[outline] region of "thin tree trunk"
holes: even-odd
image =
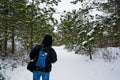
[[[11,49],[12,53],[13,55],[15,52],[15,43],[14,39],[15,35],[15,25],[16,27],[15,23],[16,25],[16,20],[13,19],[15,18],[11,18],[12,30],[11,28],[12,32],[11,34],[12,38],[11,36],[12,40],[12,51]],[[12,13],[14,13],[10,16],[15,16],[16,18],[15,11],[13,8]],[[15,4],[15,0],[12,0],[13,7]]]
[[[33,46],[33,27],[34,27],[32,23],[31,30],[31,38],[30,36],[31,40],[31,43],[30,41],[31,46],[30,47],[32,50]],[[33,21],[34,15],[34,0],[32,0],[32,16],[31,17]]]
[[[89,46],[89,50],[90,60],[92,60],[92,49],[90,45]]]
[[[120,20],[117,20],[117,27],[116,31],[118,32],[117,40],[116,41],[116,45],[117,47],[120,46],[120,41],[119,43],[120,39],[120,21],[119,23]],[[120,16],[120,0],[116,0],[117,4],[117,14],[119,18]]]
[[[31,40],[30,45],[31,43],[31,50],[33,47],[33,26],[31,26]]]
[[[15,44],[14,39],[15,34],[14,30],[14,26],[12,29],[12,54],[14,54],[15,50],[15,45],[14,42]]]
[[[118,20],[120,19],[116,20],[116,24],[117,24],[114,28],[114,33],[117,33],[118,35],[114,37],[113,41],[114,45],[112,46],[118,47],[120,45],[119,40],[120,42],[120,34],[119,36],[120,28],[120,20]],[[120,16],[120,0],[115,0],[117,6],[116,9],[116,13],[119,18]]]
[[[7,35],[7,29],[8,29],[6,25],[4,28],[4,52],[6,57],[7,55],[7,40],[8,42]]]
[[[7,45],[8,37],[7,39],[8,33],[8,21],[7,16],[9,12],[8,13],[8,9],[6,9],[5,8],[4,13],[3,25],[4,29],[4,53],[6,57],[7,55]],[[5,5],[3,5],[7,7],[9,6],[5,3],[4,2]]]

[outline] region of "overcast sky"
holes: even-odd
[[[56,11],[60,12],[65,11],[63,10],[70,11],[74,9],[78,9],[80,6],[81,5],[76,5],[69,3],[74,0],[61,0],[61,3],[60,1],[57,7],[55,8],[59,9]]]
[[[81,3],[75,4],[75,5],[70,3],[71,1],[75,1],[73,0],[61,0],[61,2],[59,2],[58,6],[54,7],[56,8],[56,12],[59,12],[55,14],[54,13],[54,17],[59,21],[60,21],[60,15],[62,15],[64,10],[67,11],[72,11],[74,9],[79,10],[77,9],[82,8],[81,5]],[[94,16],[97,14],[99,14],[103,15],[103,13],[99,11],[97,11],[94,9],[92,10],[91,10],[90,14]],[[104,2],[104,3],[108,0],[100,0],[101,1],[99,2]],[[87,2],[92,2],[93,0],[89,1]],[[96,0],[98,3],[99,0]],[[95,1],[95,0],[94,0],[94,1]]]
[[[76,4],[76,5],[69,3],[74,0],[61,0],[61,2],[59,2],[58,6],[54,7],[56,8],[56,12],[59,12],[54,15],[54,16],[58,21],[60,17],[60,15],[62,15],[64,10],[67,11],[72,11],[73,9],[77,9],[78,10],[81,5],[80,4]]]
[[[63,11],[72,11],[74,9],[78,10],[81,6],[81,3],[75,4],[75,5],[69,2],[74,1],[76,0],[60,0],[62,1],[58,3],[58,6],[55,6],[56,12],[58,12],[54,14],[53,17],[56,18],[60,23],[60,14],[61,16],[63,14],[64,16]],[[101,14],[101,12],[99,11],[93,10],[89,13],[92,14],[94,17],[95,15],[96,14]],[[100,0],[100,1],[100,2],[104,2],[108,0]],[[87,2],[92,2],[93,0],[87,0],[89,1]],[[94,0],[95,1],[99,1],[99,0]],[[31,3],[31,0],[30,1]]]

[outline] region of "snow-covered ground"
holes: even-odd
[[[116,61],[112,62],[107,62],[103,60],[100,58],[95,58],[92,60],[89,59],[89,57],[81,55],[74,54],[74,52],[69,52],[62,47],[64,46],[59,46],[61,47],[54,47],[55,51],[56,50],[58,56],[58,60],[54,65],[53,63],[53,67],[50,75],[50,80],[120,80],[120,61],[118,58]],[[11,68],[6,69],[1,71],[7,79],[8,80],[32,80],[32,73],[30,72],[26,69],[26,65],[24,66],[20,66],[16,68],[12,71]],[[120,53],[120,52],[118,53],[119,55]]]

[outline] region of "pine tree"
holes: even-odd
[[[90,59],[91,58],[93,57],[91,55],[93,51],[91,50],[95,47],[97,48],[102,47],[106,47],[113,46],[114,44],[117,46],[119,46],[119,44],[117,44],[120,38],[119,35],[119,31],[120,31],[118,27],[119,25],[117,21],[119,21],[119,17],[115,17],[119,15],[113,15],[116,14],[116,10],[119,10],[117,5],[117,8],[114,3],[110,2],[111,3],[107,2],[94,1],[82,0],[76,0],[74,1],[70,2],[74,4],[75,4],[79,2],[83,3],[82,4],[82,6],[78,11],[76,10],[71,11],[73,12],[69,12],[63,16],[59,29],[60,29],[60,33],[62,33],[62,39],[64,43],[65,43],[67,48],[71,50],[75,50],[77,54],[78,53],[82,53],[90,55]],[[104,15],[99,15],[101,14],[91,15],[90,12],[96,10],[102,12],[102,14],[104,13]],[[114,4],[114,8],[113,6]],[[112,45],[111,43],[112,41]],[[114,37],[111,37],[112,36]]]
[[[31,4],[31,2],[27,2],[27,0],[21,0],[23,1],[15,0],[1,0],[0,3],[0,32],[1,30],[0,39],[1,45],[0,43],[1,49],[5,49],[3,50],[5,54],[6,55],[7,55],[8,47],[7,48],[8,43],[12,44],[11,47],[11,53],[15,54],[15,47],[17,46],[17,42],[18,43],[22,45],[26,48],[32,48],[37,42],[37,44],[41,41],[43,36],[48,33],[51,34],[53,34],[54,26],[57,22],[53,17],[53,13],[55,12],[54,5],[58,5],[59,0],[53,0],[49,1],[43,0],[33,0]],[[2,46],[3,44],[4,42],[4,46]],[[3,37],[4,35],[4,39]]]

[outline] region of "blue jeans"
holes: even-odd
[[[40,80],[40,79],[42,75],[42,80],[49,80],[49,76],[50,72],[46,72],[38,71],[33,71],[33,80]]]

